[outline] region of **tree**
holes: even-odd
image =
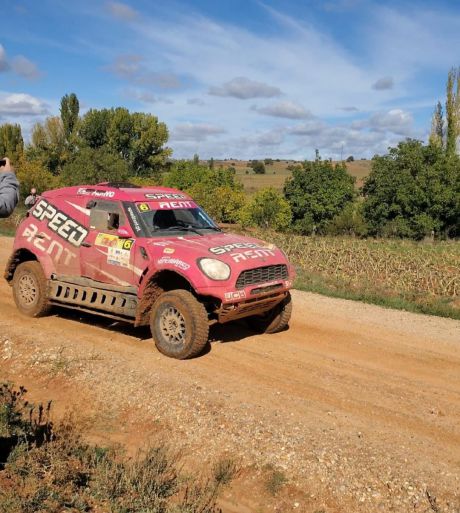
[[[347,157],[346,162],[354,162],[355,158],[354,160],[354,157],[351,155]]]
[[[177,161],[173,163],[171,171],[166,175],[163,182],[166,186],[180,189],[188,193],[215,219],[220,222],[233,223],[238,220],[238,212],[245,203],[245,197],[242,183],[236,179],[236,172],[233,167],[212,169],[204,165],[197,164],[193,161]]]
[[[69,142],[78,121],[79,117],[79,101],[77,97],[74,93],[68,95],[67,94],[61,98],[60,111],[63,128],[65,137],[67,142]]]
[[[31,143],[26,152],[28,158],[32,160],[37,159],[52,173],[55,175],[59,174],[63,166],[68,159],[69,155],[66,145],[66,141],[62,121],[60,117],[48,117],[44,124],[37,123],[33,128],[32,132]]]
[[[108,109],[103,109],[99,110],[95,109],[90,109],[83,117],[80,124],[79,133],[81,138],[85,144],[91,148],[96,149],[108,144],[108,129],[111,121],[112,111]]]
[[[390,149],[387,155],[374,157],[371,172],[365,180],[363,191],[364,196],[363,213],[371,235],[406,237],[418,239],[428,236],[433,232],[439,236],[454,236],[460,234],[460,158],[455,154],[448,154],[438,147],[430,144],[425,146],[419,141],[409,139]]]
[[[21,196],[26,197],[32,188],[36,188],[39,193],[41,192],[59,187],[61,184],[60,178],[52,174],[42,163],[37,160],[27,160],[22,157],[19,161],[16,172],[20,185]]]
[[[102,148],[94,149],[87,147],[83,147],[64,167],[61,174],[61,179],[66,186],[73,185],[84,184],[91,185],[103,182],[110,182],[125,181],[129,176],[129,171],[127,163],[120,156],[110,152],[107,148]]]
[[[442,104],[439,100],[433,113],[431,131],[429,139],[429,143],[440,148],[443,148],[445,135],[444,132],[444,124]]]
[[[446,149],[447,153],[452,154],[456,153],[456,147],[459,134],[459,121],[460,85],[460,68],[457,69],[453,68],[449,71],[446,88],[446,119],[447,123],[446,138]]]
[[[261,190],[256,193],[242,210],[240,215],[240,219],[243,226],[259,226],[267,229],[280,230],[284,230],[288,228],[290,224],[292,215],[291,209],[289,204],[283,196],[273,188],[269,187]]]
[[[250,163],[250,168],[251,166],[255,174],[265,174],[265,172],[266,172],[264,163],[261,161],[255,160]]]
[[[246,201],[246,197],[243,191],[233,188],[228,185],[223,185],[215,186],[208,182],[200,182],[194,184],[187,192],[215,221],[223,223],[236,223],[239,219],[239,213]]]
[[[167,167],[167,158],[172,154],[171,149],[164,146],[169,138],[167,126],[151,114],[139,113],[131,113],[125,108],[105,109],[100,110],[92,109],[86,113],[82,120],[79,132],[83,143],[94,149],[107,147],[108,151],[118,155],[127,162],[131,175],[142,178],[153,177],[158,180],[158,174]]]
[[[12,124],[6,123],[0,126],[0,159],[5,156],[9,157],[13,164],[16,164],[23,155],[24,145],[21,128],[20,124]]]
[[[315,161],[305,161],[302,166],[295,166],[292,171],[292,176],[285,181],[284,194],[292,209],[294,228],[301,233],[308,234],[314,232],[324,232],[328,222],[343,210],[348,203],[352,202],[356,194],[354,188],[355,179],[347,173],[345,163],[333,165],[329,160],[323,161],[318,154]]]

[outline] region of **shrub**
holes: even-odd
[[[390,148],[388,154],[374,157],[371,172],[365,180],[363,191],[365,197],[363,213],[372,235],[382,235],[422,239],[433,231],[439,236],[460,236],[460,158],[456,155],[446,155],[441,148],[430,145],[424,145],[419,141],[409,139],[400,143],[394,148]]]
[[[282,195],[272,188],[266,188],[257,192],[254,196],[242,210],[240,216],[243,226],[256,226],[278,230],[283,230],[287,229],[291,221],[292,213],[289,205]]]
[[[216,502],[222,487],[230,482],[237,473],[236,463],[227,459],[216,463],[209,478],[205,479],[196,476],[192,478],[182,475],[182,467],[179,454],[161,443],[138,452],[135,457],[129,459],[118,449],[93,446],[85,442],[82,432],[72,417],[67,417],[54,427],[50,436],[39,443],[35,440],[18,440],[9,457],[4,470],[0,472],[0,513],[25,513],[73,511],[92,512],[106,511],[129,513],[147,512],[152,513],[218,513]],[[29,423],[23,409],[25,389],[16,391],[8,385],[1,388],[0,399],[1,419],[8,433],[18,429],[18,425]],[[3,407],[6,403],[8,414]]]
[[[59,187],[61,184],[60,178],[54,175],[49,171],[37,160],[28,161],[21,157],[16,172],[20,185],[21,196],[25,198],[28,195],[31,188],[36,188],[39,193],[41,192]]]
[[[362,214],[362,203],[354,202],[352,203],[348,203],[346,207],[329,222],[326,227],[326,233],[330,235],[348,235],[361,237],[366,235],[368,230],[367,225]]]
[[[293,217],[294,229],[300,233],[307,234],[314,232],[324,232],[328,222],[341,212],[348,203],[352,202],[355,196],[354,184],[355,180],[348,174],[344,163],[334,165],[329,161],[322,161],[318,155],[315,161],[307,161],[301,166],[292,166],[292,176],[285,181],[284,194],[291,207]]]
[[[261,161],[255,160],[250,163],[250,164],[255,174],[265,174],[265,172],[266,172],[264,163]]]

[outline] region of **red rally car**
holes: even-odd
[[[168,356],[183,359],[198,355],[207,343],[210,322],[224,323],[244,317],[259,332],[274,333],[288,326],[292,308],[290,292],[295,272],[283,252],[271,244],[255,239],[223,232],[191,197],[178,190],[160,187],[140,188],[127,183],[104,183],[94,186],[77,186],[44,192],[18,228],[13,251],[5,271],[5,278],[12,286],[15,303],[22,313],[34,317],[44,316],[53,305],[89,312],[132,323],[136,326],[150,325],[153,338],[159,351]]]

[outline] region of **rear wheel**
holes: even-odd
[[[19,311],[24,314],[31,317],[40,317],[46,315],[49,311],[51,307],[48,300],[47,293],[47,281],[39,262],[35,261],[29,261],[20,264],[16,269],[14,274],[12,287],[14,300]]]
[[[184,290],[174,290],[162,294],[155,302],[152,309],[150,320],[150,326],[153,338],[159,351],[169,357],[180,359],[191,358],[201,353],[208,341],[209,325],[207,312],[203,305],[189,292]]]
[[[285,299],[271,310],[261,315],[252,316],[247,318],[247,322],[250,327],[260,333],[276,333],[281,331],[288,326],[292,313],[292,302],[290,293],[289,292]]]

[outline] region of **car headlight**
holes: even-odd
[[[231,270],[229,266],[225,263],[219,260],[210,258],[203,258],[198,261],[199,267],[206,276],[213,280],[217,280],[221,281],[226,280],[230,277]]]

